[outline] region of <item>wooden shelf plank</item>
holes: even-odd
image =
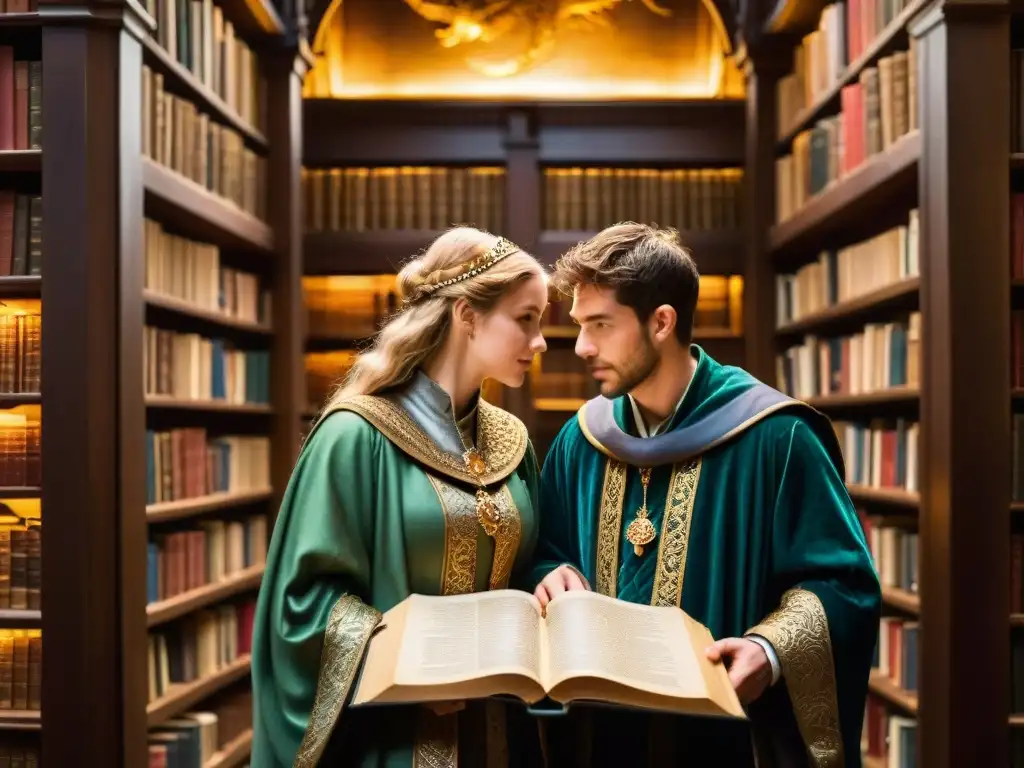
[[[229,412],[243,414],[272,414],[271,405],[250,403],[242,404],[235,404],[224,401],[214,400],[190,400],[158,395],[146,395],[145,400],[146,406],[150,408],[173,409],[212,412]]]
[[[235,768],[247,760],[251,753],[253,734],[252,729],[248,729],[227,743],[212,756],[202,768]]]
[[[809,128],[827,112],[837,111],[842,88],[857,81],[862,71],[874,63],[885,54],[895,49],[897,41],[905,38],[905,29],[910,20],[929,4],[930,0],[914,0],[878,34],[857,59],[850,63],[832,87],[821,93],[815,101],[797,114],[792,124],[779,139],[779,150],[784,152],[798,133]]]
[[[41,171],[42,165],[42,150],[35,149],[27,150],[6,150],[0,151],[0,173],[37,173]],[[9,14],[19,16],[37,16],[37,14]],[[0,14],[0,21],[5,16]],[[4,26],[0,22],[0,27]]]
[[[900,507],[908,509],[915,509],[919,508],[920,498],[918,494],[900,489],[888,488],[876,488],[847,483],[847,489],[852,499],[856,502]]]
[[[909,613],[917,615],[920,611],[920,598],[918,594],[900,588],[882,585],[882,597],[883,603],[890,606]]]
[[[41,719],[41,712],[32,710],[0,710],[0,730],[15,731],[40,731],[42,726]]]
[[[152,728],[186,711],[197,703],[248,675],[250,670],[250,656],[246,654],[225,666],[213,675],[189,683],[172,685],[165,695],[147,705],[147,726]]]
[[[835,394],[806,399],[806,403],[817,409],[824,409],[844,407],[872,407],[881,405],[914,402],[919,401],[920,393],[918,388],[898,387],[873,392],[856,394]]]
[[[0,628],[5,629],[34,629],[41,628],[42,615],[40,610],[18,609],[0,609]]]
[[[271,497],[273,491],[268,488],[253,490],[216,493],[200,497],[152,504],[146,507],[146,518],[149,523],[164,522],[181,519],[205,513],[263,501]]]
[[[680,241],[689,250],[699,269],[701,274],[714,275],[725,275],[742,274],[744,270],[743,260],[744,256],[742,235],[741,231],[680,231]],[[568,231],[546,230],[541,232],[535,255],[543,263],[553,265],[558,258],[578,243],[597,235],[596,231]]]
[[[147,214],[166,219],[186,230],[185,234],[223,246],[250,249],[268,252],[273,249],[273,232],[268,225],[185,177],[147,158],[143,158],[143,182],[146,193]]]
[[[42,489],[39,486],[0,486],[0,500],[6,499],[40,498]]]
[[[872,693],[890,703],[912,714],[917,714],[918,698],[916,694],[905,691],[896,686],[888,677],[876,671],[872,671],[870,677],[869,688]]]
[[[168,296],[146,289],[143,293],[144,301],[150,306],[198,319],[226,327],[264,335],[269,335],[273,333],[272,327],[265,323],[254,322],[230,316],[222,312],[201,307],[179,298]]]
[[[145,63],[165,75],[165,83],[169,80],[185,90],[190,101],[197,102],[216,119],[241,133],[251,145],[266,150],[267,141],[263,133],[250,124],[212,89],[204,84],[197,76],[176,60],[152,36],[143,36],[141,40],[145,56]],[[169,90],[174,90],[173,85]]]
[[[809,314],[799,319],[780,326],[775,333],[780,336],[802,334],[812,331],[816,331],[834,324],[863,318],[881,309],[896,305],[901,305],[919,293],[920,285],[920,277],[912,277],[878,289],[820,311]]]
[[[41,404],[42,400],[41,393],[0,393],[0,408],[9,408],[24,405],[36,405]]]
[[[258,588],[264,572],[264,566],[260,565],[245,569],[222,580],[146,606],[147,626],[151,628],[170,621],[230,597]]]
[[[304,237],[304,275],[365,274],[397,274],[403,264],[424,250],[442,232],[433,230],[374,230],[361,232],[319,232],[307,233]]]
[[[283,22],[270,0],[220,0],[219,4],[225,15],[241,33],[243,37],[256,38],[283,35],[286,30]]]
[[[39,274],[28,276],[8,276],[0,277],[0,298],[41,298],[42,278]]]
[[[769,250],[776,252],[811,248],[825,236],[832,234],[867,215],[884,209],[894,191],[915,184],[917,167],[921,152],[921,133],[916,131],[898,139],[889,149],[874,156],[849,175],[836,181],[811,199],[789,219],[772,227],[769,232]]]

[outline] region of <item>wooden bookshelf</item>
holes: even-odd
[[[43,481],[42,488],[0,488],[0,498],[41,498],[47,526],[43,544],[42,610],[0,612],[0,627],[42,628],[46,659],[41,712],[20,718],[38,729],[44,765],[74,765],[87,753],[95,763],[110,766],[146,765],[150,729],[193,711],[214,711],[238,690],[244,696],[251,664],[247,646],[218,660],[215,673],[150,694],[148,676],[149,638],[239,604],[238,625],[263,576],[262,552],[246,552],[242,569],[205,585],[192,573],[184,587],[164,585],[154,600],[150,576],[151,545],[175,533],[206,530],[205,523],[244,524],[255,517],[266,519],[268,540],[283,486],[297,454],[305,392],[301,372],[301,242],[299,192],[302,78],[307,64],[299,42],[306,32],[293,5],[281,12],[268,0],[214,0],[239,41],[250,47],[264,83],[260,110],[249,110],[240,96],[237,111],[206,80],[161,47],[164,32],[156,27],[157,0],[87,3],[67,13],[49,5],[36,19],[45,76],[42,104],[45,152],[0,154],[0,173],[39,173],[45,204],[43,231],[46,277],[0,277],[0,299],[41,298],[43,319],[42,391],[39,396],[0,395],[0,407],[43,403]],[[160,127],[144,115],[146,70],[160,76],[164,90],[239,138],[238,146],[261,158],[265,200],[246,187],[245,207],[205,187],[159,163],[143,132]],[[225,349],[268,353],[266,379],[249,388],[244,404],[146,394],[181,390],[148,382],[149,327],[224,342]],[[260,292],[269,292],[271,310],[268,323],[243,320],[214,301],[194,303],[152,290],[150,221],[166,234],[217,250],[209,264],[254,276]],[[150,434],[204,428],[203,441],[190,453],[204,467],[208,441],[222,437],[265,438],[270,449],[265,482],[253,490],[224,477],[165,483],[167,475],[157,476]],[[243,766],[252,733],[223,745],[210,766]],[[168,263],[198,255],[192,245],[161,250]],[[0,731],[19,719],[16,714],[0,712]],[[162,483],[160,494],[151,493],[150,472]],[[17,21],[0,15],[0,29]],[[231,170],[222,168],[225,194]],[[244,115],[263,114],[252,125]],[[165,474],[173,461],[160,459]],[[203,495],[210,488],[233,489]],[[236,449],[221,443],[211,450]]]
[[[253,733],[250,728],[227,743],[204,764],[203,768],[234,768],[243,764],[248,758],[251,752]]]
[[[263,575],[264,567],[261,565],[249,567],[222,580],[155,603],[150,603],[146,608],[148,626],[153,627],[173,620],[210,605],[215,604],[235,595],[253,590],[259,586]]]
[[[875,290],[823,310],[815,312],[781,326],[776,330],[779,336],[800,335],[810,332],[823,332],[855,322],[871,319],[878,311],[895,307],[899,308],[916,305],[920,284],[920,278],[912,277]]]
[[[934,768],[954,768],[963,753],[986,765],[1010,765],[1010,671],[1009,542],[1012,509],[1007,479],[1010,469],[1010,304],[1024,299],[1010,273],[1009,180],[1024,164],[1009,152],[1010,3],[995,3],[968,15],[947,3],[905,0],[861,39],[857,58],[839,63],[837,78],[811,101],[781,103],[793,65],[794,47],[817,28],[826,4],[820,0],[779,0],[762,4],[747,27],[745,68],[748,100],[746,173],[752,180],[748,194],[745,278],[750,294],[747,357],[757,374],[771,381],[774,356],[808,335],[825,339],[920,312],[919,388],[811,400],[835,419],[863,424],[901,419],[918,423],[916,492],[848,484],[851,499],[873,522],[917,535],[916,594],[886,585],[882,591],[884,615],[916,630],[916,692],[902,691],[878,671],[871,675],[869,695],[884,702],[888,713],[913,720],[917,744],[916,763]],[[822,130],[812,141],[829,142],[829,120],[844,108],[844,88],[869,88],[882,59],[909,49],[917,85],[907,93],[916,108],[916,126],[888,146],[822,189],[784,221],[776,221],[776,198],[789,192],[777,180],[782,157],[800,151],[796,137],[805,131]],[[822,254],[865,243],[897,225],[916,209],[918,271],[846,301],[782,324],[777,319],[776,275],[793,273]],[[864,765],[894,764],[874,757]],[[963,665],[967,647],[973,662]]]
[[[891,148],[874,156],[847,177],[837,181],[809,200],[804,207],[788,219],[774,226],[769,233],[769,248],[782,257],[794,251],[803,252],[839,233],[853,221],[875,214],[891,205],[893,196],[916,183],[917,167],[921,152],[921,138],[918,131],[900,138]]]
[[[216,673],[193,682],[176,685],[162,697],[147,705],[146,712],[148,726],[152,728],[187,711],[197,703],[248,675],[250,671],[250,657],[245,655],[225,666]]]

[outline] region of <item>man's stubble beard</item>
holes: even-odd
[[[649,337],[646,332],[642,334],[642,345],[635,362],[622,369],[614,369],[619,375],[619,384],[611,391],[605,393],[603,385],[601,394],[608,399],[614,399],[624,395],[631,391],[648,379],[656,370],[660,362],[660,358]]]

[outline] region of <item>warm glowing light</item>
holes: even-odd
[[[569,11],[577,4],[567,0],[554,4],[562,18],[544,21],[549,26],[532,28],[512,12],[488,19],[484,27],[470,14],[432,22],[411,11],[401,0],[332,0],[314,38],[315,63],[305,80],[303,94],[306,98],[401,98],[626,100],[744,98],[744,85],[720,16],[711,0],[661,0],[671,15],[661,17],[637,2],[605,8],[586,24]],[[537,36],[546,40],[541,53]]]

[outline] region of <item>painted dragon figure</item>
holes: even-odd
[[[467,59],[467,64],[476,71],[490,77],[508,77],[527,70],[546,58],[553,50],[558,32],[565,28],[588,28],[608,25],[607,12],[620,5],[625,0],[476,0],[405,0],[406,4],[422,18],[444,26],[435,32],[441,46],[451,48],[470,43],[488,44],[498,41],[515,31],[527,31],[527,41],[521,53],[496,63],[487,63],[474,58]],[[671,15],[671,11],[657,4],[656,0],[640,0],[641,4],[653,13],[666,17]]]

